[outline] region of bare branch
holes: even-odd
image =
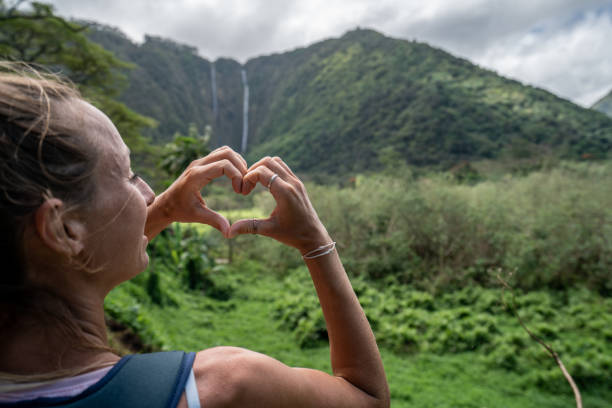
[[[28,56],[28,58],[24,60],[26,61],[31,62],[34,62],[43,55],[47,52],[47,45],[49,44],[44,44],[39,47],[37,51]]]
[[[546,349],[546,350],[556,362],[573,391],[577,408],[582,408],[582,401],[579,389],[572,377],[565,367],[561,359],[551,346],[550,346],[528,329],[524,322],[518,313],[516,305],[516,297],[513,288],[503,279],[499,273],[498,273],[497,277],[502,285],[502,303],[506,308],[511,310],[519,322],[523,329],[527,332],[530,337]],[[503,298],[503,294],[505,289],[509,290],[512,296],[512,307],[508,307],[508,306]]]

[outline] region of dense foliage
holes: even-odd
[[[398,285],[373,285],[357,279],[353,285],[381,345],[392,349],[399,353],[414,353],[421,352],[439,354],[473,352],[484,359],[493,368],[502,368],[524,374],[526,384],[535,384],[553,391],[562,388],[564,379],[555,362],[540,345],[530,340],[511,312],[512,300],[508,293],[504,294],[500,289],[486,289],[471,287],[434,296],[429,293]],[[610,383],[612,379],[612,298],[599,297],[586,290],[571,290],[562,292],[534,291],[516,296],[517,310],[535,334],[550,344],[561,357],[576,381],[582,386]],[[284,296],[274,304],[274,315],[284,329],[291,330],[301,347],[313,347],[328,339],[321,310],[312,292],[307,270],[300,267],[286,278]]]
[[[506,175],[497,180],[486,180],[473,185],[459,181],[449,173],[425,175],[415,179],[407,168],[399,173],[356,178],[354,185],[341,189],[329,186],[309,185],[309,193],[322,221],[333,234],[348,271],[354,276],[365,276],[375,280],[389,278],[432,292],[472,285],[497,285],[494,276],[498,268],[513,273],[513,284],[524,289],[556,288],[565,289],[584,283],[594,290],[607,295],[612,294],[612,171],[610,164],[581,164],[565,162],[552,169],[533,172],[527,175]],[[247,254],[261,260],[273,259],[282,271],[300,264],[299,257],[282,257],[284,250],[268,240],[258,240]],[[269,195],[263,194],[254,201],[270,212],[274,206]]]
[[[159,166],[169,177],[170,182],[174,180],[195,160],[204,157],[211,152],[208,146],[211,134],[211,127],[206,127],[203,134],[199,134],[198,130],[194,124],[191,124],[187,135],[183,135],[177,132],[171,142],[165,145],[162,151]]]
[[[262,69],[269,77],[283,77],[270,101],[271,111],[257,128],[257,144],[250,155],[276,154],[283,157],[300,170],[331,172],[343,171],[353,172],[378,166],[376,152],[386,146],[398,151],[407,162],[418,165],[439,164],[451,165],[463,159],[536,156],[552,151],[568,157],[578,157],[583,154],[602,157],[609,153],[612,137],[612,122],[597,113],[580,108],[545,91],[526,86],[477,67],[467,61],[421,43],[390,39],[370,30],[355,30],[336,40],[331,40],[291,53],[273,57],[276,64],[267,64],[264,57],[247,63],[248,69]],[[255,104],[259,89],[253,79],[252,87]],[[262,80],[261,86],[268,88],[270,84]]]

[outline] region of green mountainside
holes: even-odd
[[[279,155],[298,171],[333,174],[380,168],[379,151],[389,152],[411,164],[448,167],[461,161],[503,157],[524,158],[549,154],[570,158],[608,156],[612,143],[612,120],[599,112],[583,108],[543,90],[523,85],[425,44],[388,38],[372,30],[354,29],[338,39],[331,39],[289,52],[250,59],[244,66],[230,59],[220,59],[214,62],[216,75],[217,115],[213,113],[211,62],[197,56],[195,49],[163,39],[147,36],[143,45],[136,45],[115,29],[96,26],[90,37],[138,67],[128,73],[130,84],[121,99],[134,110],[159,120],[159,127],[150,134],[157,141],[168,141],[175,131],[186,132],[190,122],[202,129],[207,123],[214,127],[213,145],[228,144],[239,151],[242,134],[243,91],[241,69],[246,71],[250,91],[247,158],[251,161],[265,155]]]
[[[121,96],[120,100],[138,112],[156,119],[159,123],[158,127],[149,131],[148,135],[156,142],[168,142],[176,131],[187,135],[190,123],[194,123],[201,132],[207,124],[213,126],[216,135],[224,135],[224,140],[213,140],[213,144],[230,144],[235,146],[241,136],[242,128],[242,86],[240,82],[240,65],[233,60],[221,59],[216,62],[219,114],[216,119],[212,110],[211,71],[211,63],[197,55],[195,48],[179,44],[167,39],[147,35],[143,44],[137,45],[132,42],[119,30],[89,22],[92,29],[88,34],[91,39],[117,54],[122,59],[133,63],[135,68],[127,71],[129,85]]]
[[[592,109],[594,109],[607,114],[608,115],[612,117],[612,89],[608,94],[601,99],[592,106]]]

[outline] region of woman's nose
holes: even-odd
[[[155,194],[154,192],[148,184],[142,179],[140,179],[139,182],[138,186],[139,190],[145,199],[146,205],[148,206],[152,204],[154,202],[155,198]]]

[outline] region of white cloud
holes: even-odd
[[[372,28],[394,37],[420,40],[442,48],[506,75],[550,90],[583,105],[589,105],[612,87],[612,53],[607,45],[612,37],[612,0],[606,0],[285,0],[176,0],[172,2],[159,0],[108,0],[103,2],[90,0],[53,0],[59,12],[64,15],[90,19],[117,26],[135,40],[142,40],[145,33],[167,37],[197,47],[204,57],[211,59],[228,55],[243,62],[251,57],[305,46],[325,38],[336,37],[357,26]]]
[[[518,33],[494,44],[476,61],[485,66],[490,67],[505,75],[545,88],[561,96],[572,100],[584,106],[590,106],[612,87],[612,56],[611,49],[612,29],[612,16],[608,14],[590,12],[569,27],[549,27],[540,32]]]

